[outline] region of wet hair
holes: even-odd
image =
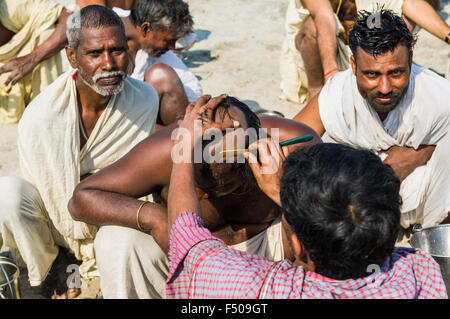
[[[98,5],[89,5],[74,13],[68,18],[66,33],[68,41],[68,45],[76,52],[81,40],[81,28],[100,28],[110,26],[116,26],[120,27],[124,42],[126,39],[125,28],[119,16],[112,10],[106,7]]]
[[[381,161],[379,157],[367,150],[358,150],[344,145],[323,143],[292,152],[284,161],[280,195],[283,214],[302,244],[315,266],[315,272],[327,277],[339,280],[364,277],[370,274],[371,266],[376,265],[382,267],[388,256],[392,253],[400,227],[400,214],[401,198],[399,193],[400,183],[391,167]]]
[[[352,28],[349,34],[349,45],[356,61],[357,53],[357,48],[359,47],[369,54],[375,57],[385,54],[389,51],[393,51],[397,46],[401,44],[406,46],[411,54],[416,40],[416,39],[409,30],[402,18],[389,10],[381,9],[374,13],[363,10],[358,12],[355,23]]]
[[[152,31],[156,31],[165,30],[169,28],[173,28],[179,38],[180,38],[193,31],[193,20],[190,14],[188,4],[180,0],[136,0],[130,14],[130,21],[136,26],[141,26],[144,22],[148,22]]]
[[[255,181],[251,170],[246,161],[242,163],[237,162],[229,163],[224,163],[215,165],[215,171],[213,172],[210,164],[204,162],[201,169],[202,179],[212,184],[220,183],[224,174],[238,174],[242,180],[247,182],[254,183]],[[262,126],[258,117],[247,105],[236,98],[228,95],[213,111],[212,118],[216,121],[225,119],[225,116],[230,116],[230,108],[235,107],[243,113],[247,124],[247,130],[254,130],[256,140],[259,136],[259,130]],[[245,148],[248,148],[249,144],[255,141],[250,141],[248,136],[246,135]],[[204,147],[211,142],[209,141],[203,145]]]

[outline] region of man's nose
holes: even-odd
[[[110,71],[116,69],[116,64],[114,59],[110,53],[106,51],[107,52],[104,52],[102,64],[102,69],[106,71]]]
[[[392,92],[392,86],[387,76],[382,76],[378,84],[378,91],[382,94],[386,95]]]

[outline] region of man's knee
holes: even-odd
[[[171,87],[176,86],[182,85],[181,81],[173,68],[168,65],[160,62],[153,65],[146,71],[145,78],[146,82],[152,84],[156,89],[160,87],[164,89],[164,91],[169,91]]]
[[[296,45],[297,49],[301,49],[302,46],[306,44],[309,45],[313,43],[317,42],[317,30],[314,21],[311,17],[310,18],[309,16],[300,29],[296,37]]]
[[[96,235],[94,243],[96,258],[100,269],[104,261],[113,260],[120,263],[120,260],[128,260],[133,255],[138,255],[137,258],[142,258],[155,260],[164,259],[165,257],[163,252],[156,243],[151,236],[130,228],[118,226],[102,226]],[[143,251],[145,251],[145,256],[141,256]]]
[[[0,221],[12,218],[22,218],[30,214],[38,216],[42,206],[40,196],[35,187],[23,179],[15,176],[5,176],[0,178],[0,194],[2,194],[0,201]]]

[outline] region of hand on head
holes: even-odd
[[[209,95],[204,95],[195,102],[190,103],[187,107],[185,115],[183,119],[178,121],[178,125],[180,129],[186,129],[191,135],[192,146],[195,145],[195,138],[201,138],[206,131],[212,129],[217,129],[223,131],[229,128],[235,128],[239,126],[239,122],[233,120],[229,118],[221,122],[215,122],[213,118],[213,112],[222,102],[226,97],[226,95],[221,95],[213,98]],[[194,135],[194,131],[197,129],[201,130],[201,134]]]
[[[269,197],[280,206],[280,181],[282,174],[282,163],[286,156],[278,143],[277,143],[270,137],[262,139],[256,141],[249,146],[249,152],[246,152],[244,155],[247,160],[260,189]]]

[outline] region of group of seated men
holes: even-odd
[[[128,44],[150,53],[150,42],[166,35],[181,35],[168,26],[155,30],[135,12],[149,3],[163,4],[183,1],[137,1],[129,14],[132,25],[126,26],[118,14],[104,6],[89,5],[68,17],[66,55],[72,69],[62,74],[28,104],[19,123],[18,146],[22,177],[0,177],[0,245],[18,250],[27,268],[30,284],[42,288],[48,297],[75,297],[81,291],[60,278],[72,254],[80,265],[79,270],[84,281],[99,276],[103,298],[230,297],[300,298],[365,297],[447,298],[446,290],[437,264],[427,253],[413,248],[393,248],[398,242],[404,245],[410,225],[432,226],[446,221],[450,209],[450,188],[448,180],[450,82],[412,63],[414,38],[402,19],[390,11],[382,10],[380,28],[369,28],[366,21],[372,13],[361,11],[349,35],[352,68],[331,77],[320,92],[292,119],[255,115],[242,101],[230,96],[203,96],[189,104],[184,100],[183,119],[179,108],[169,105],[162,114],[163,95],[156,85],[129,76],[132,62]],[[210,145],[206,136],[210,129],[219,131],[214,150],[229,149],[243,132],[258,131],[256,139],[244,135],[245,160],[207,161],[203,156]],[[314,137],[310,142],[281,147],[278,142],[309,134]],[[175,160],[180,143],[189,156],[181,161]],[[375,264],[382,270],[373,274],[367,270]],[[200,138],[192,139],[200,122]],[[180,138],[180,128],[189,133],[187,138]],[[198,144],[202,156],[196,160],[195,150]],[[166,127],[156,130],[158,119]]]

